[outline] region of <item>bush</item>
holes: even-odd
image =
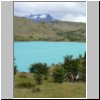
[[[15,76],[18,71],[15,61],[16,59],[14,57],[14,74]]]
[[[86,81],[86,60],[83,60],[82,65],[80,68],[81,78],[82,81]]]
[[[18,73],[17,67],[18,66],[14,66],[14,75],[16,75],[17,71]]]
[[[28,82],[22,82],[16,85],[17,88],[31,88],[35,86],[31,83],[29,82]]]
[[[42,77],[45,76],[47,80],[48,69],[47,64],[43,63],[45,64],[39,63],[35,63],[37,64],[32,64],[29,70],[31,72],[29,73],[34,73],[34,76],[37,84],[42,84]]]
[[[64,67],[64,73],[66,77],[69,81],[74,81],[76,76],[77,75],[79,71],[78,66],[79,63],[77,59],[73,59],[73,56],[66,56],[64,59],[63,69]]]
[[[54,68],[53,75],[54,82],[61,83],[63,82],[64,78],[63,68],[61,66],[57,66]]]
[[[40,74],[44,74],[42,75],[47,74],[48,70],[47,64],[43,63],[45,64],[39,63],[35,63],[37,64],[32,64],[30,68],[29,69],[30,73]]]
[[[20,74],[20,78],[27,78],[26,74],[22,73]]]
[[[40,84],[38,85],[42,84],[42,75],[40,74],[36,74],[34,75],[36,82],[36,84]]]

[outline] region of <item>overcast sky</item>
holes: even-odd
[[[31,14],[50,14],[53,18],[64,21],[68,21],[81,22],[86,22],[86,3],[84,2],[14,2],[14,15],[19,16],[23,16]]]

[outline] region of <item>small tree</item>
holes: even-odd
[[[34,76],[37,84],[42,84],[42,75],[40,74],[35,74]]]
[[[86,81],[86,53],[85,53],[83,58],[79,58],[78,61],[78,67],[80,75],[82,81]]]
[[[67,56],[64,58],[64,62],[63,66],[64,70],[64,74],[66,75],[66,78],[72,81],[74,80],[78,72],[78,64],[77,66],[78,63],[76,59],[73,59],[73,56]]]
[[[53,71],[53,76],[54,82],[62,83],[64,79],[64,72],[62,67],[58,65],[56,65]]]
[[[14,57],[14,74],[15,76],[18,71],[15,61],[16,59]]]
[[[46,76],[45,75],[47,76],[48,71],[47,64],[43,63],[45,64],[39,63],[38,63],[31,65],[31,66],[29,70],[31,73],[34,73],[35,79],[37,84],[41,84],[42,82],[42,76]]]
[[[80,53],[79,56],[80,60],[82,57],[82,55]]]
[[[84,54],[84,58],[86,61],[86,51]]]
[[[17,71],[17,66],[14,66],[14,75],[16,75]]]
[[[86,81],[86,61],[87,60],[83,59],[81,68],[80,69],[81,76],[83,81]]]
[[[43,64],[43,73],[42,73],[44,77],[45,81],[46,80],[48,79],[48,75],[49,69],[47,65],[48,64]]]

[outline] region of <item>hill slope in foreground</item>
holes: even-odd
[[[34,22],[31,20],[24,17],[20,17],[14,16],[14,41],[72,41],[85,42],[86,38],[86,24],[84,23],[71,22],[65,21],[60,21],[56,20],[55,22],[45,23],[47,22]]]

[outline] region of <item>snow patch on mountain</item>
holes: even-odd
[[[40,18],[46,18],[48,16],[44,14],[45,15],[40,15]]]
[[[31,15],[33,14],[30,15],[26,18],[33,20],[31,21],[40,22],[53,22],[55,20],[51,15],[47,14],[37,14],[33,15],[35,14]]]
[[[37,14],[36,16],[30,17],[35,19],[38,18]]]

